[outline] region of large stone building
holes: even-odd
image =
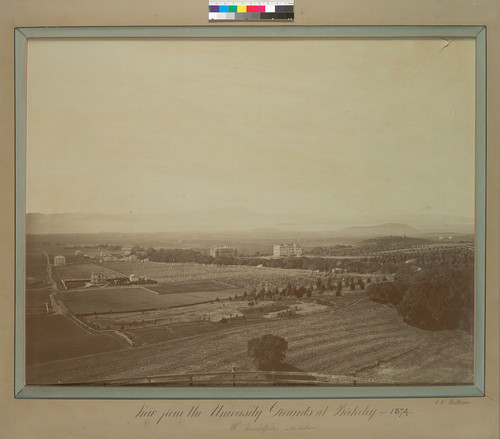
[[[213,257],[220,257],[224,258],[235,257],[239,254],[236,248],[233,248],[228,246],[224,246],[222,247],[214,247],[210,249],[210,255]]]
[[[274,244],[273,250],[273,254],[275,257],[290,256],[301,256],[303,252],[302,246],[301,248],[299,244],[293,243],[283,243],[275,245]]]

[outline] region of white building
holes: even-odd
[[[286,256],[301,256],[303,252],[302,246],[301,248],[299,244],[293,243],[286,243],[288,244],[280,243],[282,244],[274,245],[273,250],[273,255],[277,257]]]
[[[66,264],[66,260],[64,256],[60,255],[54,257],[54,265],[57,266],[64,265]]]
[[[224,247],[214,247],[210,249],[210,255],[213,257],[235,257],[239,254],[237,250],[238,249],[227,246],[222,246]]]

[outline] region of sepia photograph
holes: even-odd
[[[482,372],[478,351],[484,276],[484,214],[484,143],[478,141],[484,121],[478,114],[478,50],[476,38],[433,35],[377,38],[311,36],[281,37],[279,29],[266,38],[217,33],[212,25],[206,35],[146,38],[99,37],[27,38],[24,70],[15,73],[25,80],[25,101],[20,103],[25,139],[17,144],[25,186],[16,201],[23,223],[22,233],[23,377],[26,386],[271,387],[472,386]]]

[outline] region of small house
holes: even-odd
[[[64,256],[60,255],[54,257],[54,266],[66,265],[66,260]]]

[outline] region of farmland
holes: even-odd
[[[145,262],[129,261],[118,262],[107,262],[99,265],[108,269],[122,273],[126,275],[134,274],[141,277],[147,277],[155,280],[162,284],[173,282],[214,281],[226,283],[233,287],[251,287],[260,282],[267,282],[275,284],[285,284],[292,279],[313,284],[318,275],[310,270],[299,270],[259,267],[234,265],[222,266],[210,264],[184,263]]]
[[[464,331],[426,331],[404,324],[395,310],[387,306],[363,300],[351,306],[296,318],[291,321],[286,319],[274,319],[254,324],[249,322],[210,331],[203,329],[210,323],[201,321],[200,332],[183,337],[173,338],[135,348],[105,353],[47,364],[39,372],[39,381],[49,383],[58,380],[66,382],[95,379],[111,379],[173,373],[187,373],[229,370],[232,364],[239,370],[256,370],[246,352],[246,343],[251,338],[267,332],[285,337],[290,342],[286,363],[296,370],[348,376],[359,383],[398,384],[432,384],[438,382],[472,382],[472,337]],[[120,364],[119,370],[113,365]]]
[[[170,283],[165,283],[160,285],[156,285],[148,286],[149,289],[154,291],[160,294],[170,294],[191,292],[202,291],[209,292],[225,290],[229,289],[238,288],[235,286],[227,283],[216,281],[209,280],[207,281],[189,281]]]
[[[25,297],[25,305],[26,315],[39,314],[47,313],[47,309],[51,309],[50,293],[53,291],[50,285],[37,288],[38,289],[33,288],[27,289]]]
[[[116,337],[106,334],[93,334],[86,331],[80,327],[63,315],[39,315],[26,318],[26,337],[27,341],[26,352],[26,364],[28,365],[60,360],[81,356],[82,353],[89,354],[96,354],[112,350],[123,349],[126,345]]]
[[[262,259],[255,266],[220,263],[125,261],[71,264],[53,267],[54,280],[89,279],[92,272],[104,272],[108,279],[133,275],[156,280],[158,284],[98,286],[88,288],[73,283],[73,289],[65,290],[59,281],[57,290],[51,283],[32,285],[26,293],[27,335],[27,376],[31,383],[48,383],[145,377],[159,374],[227,371],[234,365],[240,371],[258,371],[246,351],[248,339],[269,333],[287,338],[289,348],[285,363],[278,366],[278,370],[293,370],[339,376],[337,383],[418,384],[449,383],[470,383],[473,375],[473,337],[465,329],[430,331],[406,324],[396,305],[371,302],[365,288],[394,281],[400,248],[379,254],[381,268],[373,272],[354,269],[357,261],[326,261],[338,268],[320,271],[292,268],[296,263],[313,258],[292,258],[280,260],[290,268],[270,268],[272,259]],[[27,259],[27,271],[48,279],[45,255],[32,253]],[[470,249],[455,247],[445,252],[440,246],[440,258],[429,259],[448,264],[461,261]],[[409,269],[405,276],[420,270],[403,261],[402,266]],[[416,249],[426,254],[428,248]]]
[[[123,287],[119,288],[102,288],[86,289],[69,292],[58,292],[59,297],[65,305],[75,315],[98,313],[113,313],[139,311],[157,309],[164,309],[175,306],[189,305],[196,303],[211,301],[215,301],[218,297],[222,299],[234,294],[234,290],[213,292],[213,291],[171,294],[160,295],[141,287]]]
[[[146,344],[167,339],[184,337],[188,334],[196,335],[203,326],[203,332],[224,329],[225,325],[222,321],[231,326],[252,323],[263,323],[270,319],[279,318],[294,317],[327,311],[330,307],[313,303],[315,302],[288,301],[287,304],[270,301],[262,301],[257,305],[249,306],[247,301],[239,300],[217,301],[187,306],[177,306],[173,308],[107,314],[85,315],[84,320],[93,327],[101,329],[119,329],[125,332],[135,343]],[[349,304],[351,301],[347,297],[343,304]]]
[[[48,281],[47,264],[47,260],[46,256],[42,253],[30,253],[26,255],[26,284],[30,287],[34,285],[38,285],[44,283]]]
[[[76,264],[74,265],[65,265],[53,267],[53,274],[62,280],[77,279],[90,279],[92,272],[96,272],[100,271],[105,273],[107,277],[116,277],[121,275],[115,271],[98,266],[94,264]]]

